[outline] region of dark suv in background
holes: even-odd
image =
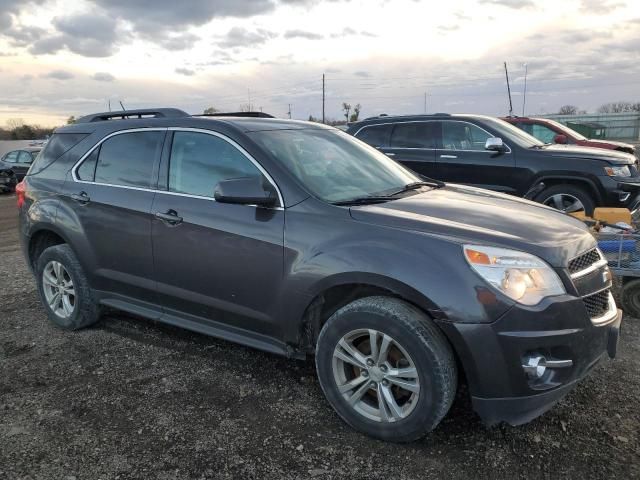
[[[621,315],[612,297],[609,271],[592,235],[580,221],[541,205],[477,189],[422,180],[418,175],[344,132],[315,123],[259,118],[190,116],[175,109],[94,114],[57,130],[17,190],[21,242],[49,320],[70,331],[96,323],[104,305],[296,359],[314,354],[320,384],[330,404],[347,423],[371,436],[403,442],[420,437],[435,427],[449,410],[458,385],[458,372],[464,373],[477,412],[489,425],[503,420],[516,425],[533,419],[569,392],[606,353],[615,356]]]
[[[348,132],[422,175],[444,181],[475,186],[523,197],[532,191],[534,200],[565,212],[584,210],[590,214],[596,206],[627,207],[633,210],[640,204],[640,179],[635,156],[626,153],[582,147],[545,144],[505,121],[487,116],[437,114],[412,116],[384,116],[371,118],[349,125]]]

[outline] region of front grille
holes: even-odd
[[[590,295],[586,296],[582,298],[589,316],[591,319],[600,317],[605,314],[608,310],[609,306],[609,299],[610,289],[607,289],[600,292]]]
[[[571,274],[573,274],[584,270],[600,260],[601,258],[596,248],[593,249],[569,261],[568,269]]]

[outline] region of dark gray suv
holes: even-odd
[[[433,429],[447,413],[462,376],[468,385],[475,409],[487,423],[524,423],[545,411],[574,387],[604,355],[615,356],[621,317],[610,292],[611,280],[607,265],[588,230],[577,220],[544,206],[501,194],[424,179],[359,140],[335,129],[312,123],[261,118],[190,116],[174,108],[91,115],[57,130],[17,190],[22,244],[50,321],[70,331],[96,323],[106,306],[294,358],[314,355],[320,384],[329,402],[347,423],[368,434],[385,440],[410,441]]]

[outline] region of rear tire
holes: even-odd
[[[535,201],[546,205],[566,213],[583,210],[588,216],[592,215],[596,205],[594,200],[586,190],[580,187],[568,184],[562,184],[549,187],[535,197]],[[575,209],[577,206],[576,201],[582,205],[582,209]]]
[[[433,322],[419,309],[399,299],[388,297],[368,297],[354,301],[334,313],[324,325],[317,340],[316,365],[320,384],[329,402],[343,420],[355,429],[373,437],[387,441],[406,442],[420,438],[435,428],[448,411],[454,399],[457,383],[457,373],[454,355],[445,337]]]
[[[620,295],[621,302],[623,311],[633,317],[640,319],[640,279],[634,279],[624,283],[621,290]]]
[[[75,254],[67,244],[62,244],[46,248],[37,260],[35,271],[40,297],[50,321],[60,328],[67,330],[75,330],[89,326],[97,322],[100,317],[100,306],[95,300],[84,272]]]

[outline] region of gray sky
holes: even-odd
[[[122,100],[127,108],[175,106],[197,114],[210,105],[228,111],[248,103],[278,116],[285,116],[291,103],[294,119],[321,115],[321,77],[326,73],[327,117],[341,118],[341,103],[362,104],[362,115],[423,112],[426,91],[428,112],[508,113],[503,61],[509,62],[515,113],[521,114],[524,64],[528,65],[527,114],[551,113],[567,102],[592,112],[602,103],[619,100],[640,101],[640,0],[460,0],[434,1],[402,0],[35,0],[0,0],[0,125],[12,117],[54,126],[68,116],[106,110],[109,99],[114,107]]]

